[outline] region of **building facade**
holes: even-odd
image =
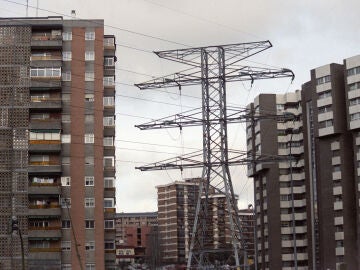
[[[266,117],[247,123],[248,155],[275,155],[279,158],[284,157],[276,162],[263,164],[255,162],[249,166],[248,174],[254,178],[255,198],[257,221],[257,239],[259,269],[315,269],[320,270],[359,269],[359,198],[358,153],[359,147],[358,130],[360,126],[360,55],[344,60],[343,64],[330,64],[311,70],[311,80],[302,86],[302,90],[282,95],[264,94],[257,97],[249,107],[255,113],[264,114],[292,115],[279,122]],[[286,156],[294,156],[286,160]]]
[[[158,194],[158,215],[160,248],[162,253],[162,258],[164,263],[182,264],[187,262],[191,240],[191,236],[193,228],[196,209],[197,200],[199,193],[199,188],[200,178],[194,178],[183,181],[177,181],[165,185],[157,186]],[[232,240],[229,219],[227,212],[226,195],[216,193],[214,188],[210,187],[208,202],[209,202],[207,227],[206,230],[207,232],[206,241],[210,248],[215,249],[219,248],[223,249],[227,246],[231,246]],[[220,261],[226,256],[217,255],[216,259]]]
[[[149,257],[153,254],[153,249],[157,249],[158,247],[153,245],[152,240],[157,229],[158,222],[157,219],[157,212],[143,212],[141,213],[117,213],[115,218],[116,226],[116,238],[117,260],[118,264],[138,262],[145,262],[149,261]]]
[[[1,165],[3,169],[1,176],[1,243],[8,243],[0,247],[0,269],[22,269],[22,263],[29,269],[115,269],[115,149],[114,145],[115,131],[115,36],[104,35],[104,25],[102,20],[63,20],[60,16],[47,18],[9,18],[0,20],[0,84],[1,98],[0,102],[1,116]],[[20,230],[11,230],[10,220],[14,218],[18,220]],[[19,231],[22,236],[24,251],[22,254]]]

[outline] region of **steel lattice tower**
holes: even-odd
[[[226,82],[262,79],[293,77],[292,71],[288,69],[271,69],[238,65],[240,61],[271,47],[271,43],[267,41],[256,42],[204,47],[155,52],[159,57],[189,65],[190,69],[140,84],[135,84],[141,89],[149,89],[167,87],[179,87],[183,86],[201,84],[202,94],[202,109],[190,111],[185,114],[178,114],[172,117],[136,126],[141,129],[153,129],[201,125],[203,132],[203,148],[202,153],[192,153],[188,155],[142,167],[137,168],[141,170],[157,170],[173,168],[189,168],[202,167],[202,181],[199,188],[199,194],[196,209],[187,267],[189,269],[207,269],[213,265],[219,254],[228,257],[228,261],[233,260],[233,265],[238,267],[242,265],[247,266],[247,245],[242,236],[242,229],[238,214],[237,201],[234,192],[229,169],[229,165],[246,164],[253,161],[250,157],[246,157],[246,153],[239,151],[232,151],[228,149],[228,143],[227,124],[250,120],[250,115],[244,110],[229,108],[226,103]],[[215,193],[225,195],[226,199],[226,210],[228,218],[227,224],[231,238],[229,242],[227,238],[214,235],[214,230],[210,208],[212,203],[211,195]],[[202,161],[195,160],[202,155]]]

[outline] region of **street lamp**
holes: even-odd
[[[24,248],[22,235],[18,220],[16,216],[12,216],[11,223],[11,233],[14,233],[12,232],[17,231],[19,235],[20,239],[21,249],[22,269],[23,270],[25,270],[25,265],[24,252]]]
[[[254,206],[251,204],[249,204],[248,207],[249,210],[252,210],[253,218],[253,230],[254,240],[253,244],[254,246],[254,258],[255,270],[257,270],[258,259],[257,256],[257,243],[256,226],[256,212]]]

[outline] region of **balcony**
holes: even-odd
[[[39,33],[33,34],[31,41],[31,45],[32,49],[47,49],[45,48],[54,49],[56,48],[61,49],[62,47],[62,36],[57,34],[53,34],[49,32],[45,32],[43,33]]]
[[[105,188],[104,191],[104,197],[110,198],[114,198],[115,196],[115,188]],[[107,209],[106,207],[105,209]]]
[[[33,78],[32,77],[30,84],[31,90],[41,90],[48,89],[46,90],[56,89],[60,89],[62,84],[60,78],[56,79],[54,78],[50,78],[46,80],[41,80]]]
[[[55,140],[29,140],[29,151],[32,152],[60,152],[61,150],[61,141]]]
[[[31,119],[30,122],[30,129],[61,129],[61,119],[59,118],[50,118],[48,119]]]
[[[59,204],[51,204],[50,202],[50,205],[30,205],[28,215],[31,216],[61,216],[61,209]]]
[[[28,166],[29,173],[41,173],[56,172],[61,173],[61,165],[59,162],[53,161],[32,161],[34,162],[29,162],[29,168]]]
[[[38,261],[46,259],[47,260],[52,260],[52,261],[56,260],[60,261],[61,259],[61,248],[59,247],[39,248],[33,248],[29,247],[29,253],[28,257],[29,261]]]
[[[62,108],[62,105],[61,98],[41,97],[31,97],[31,101],[30,106],[31,109],[44,109],[49,110],[56,109],[58,110]]]
[[[40,238],[53,238],[53,239],[57,238],[61,238],[61,227],[59,226],[53,226],[49,227],[29,227],[28,233],[28,237],[31,238],[35,238],[39,239]]]
[[[57,183],[32,183],[29,187],[28,189],[28,193],[34,195],[39,195],[43,194],[56,195],[60,194],[60,185]]]

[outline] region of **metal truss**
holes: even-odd
[[[200,183],[199,192],[191,238],[190,250],[188,256],[187,269],[211,269],[219,259],[237,268],[243,266],[247,270],[247,245],[242,234],[242,226],[238,216],[237,199],[234,193],[229,166],[252,163],[256,160],[265,162],[266,158],[262,157],[250,157],[241,151],[229,151],[228,144],[227,124],[248,121],[256,117],[246,110],[227,106],[226,99],[226,82],[241,81],[252,81],[262,79],[280,78],[289,77],[294,78],[293,72],[288,69],[272,69],[239,65],[238,62],[267,49],[273,45],[267,41],[214,46],[155,52],[159,57],[191,66],[189,69],[143,83],[134,84],[141,89],[149,89],[167,87],[178,87],[201,84],[202,98],[202,104],[201,108],[141,125],[136,126],[143,130],[148,129],[171,128],[201,125],[203,132],[203,151],[190,153],[184,156],[137,168],[144,171],[149,170],[178,169],[202,167],[202,179]],[[211,209],[214,192],[225,197],[225,203],[227,219],[225,232],[214,233],[213,222],[218,218],[213,216]],[[220,233],[226,234],[230,237],[218,237]],[[278,116],[276,114],[271,117],[287,118],[287,116]],[[275,157],[267,157],[275,161]]]

